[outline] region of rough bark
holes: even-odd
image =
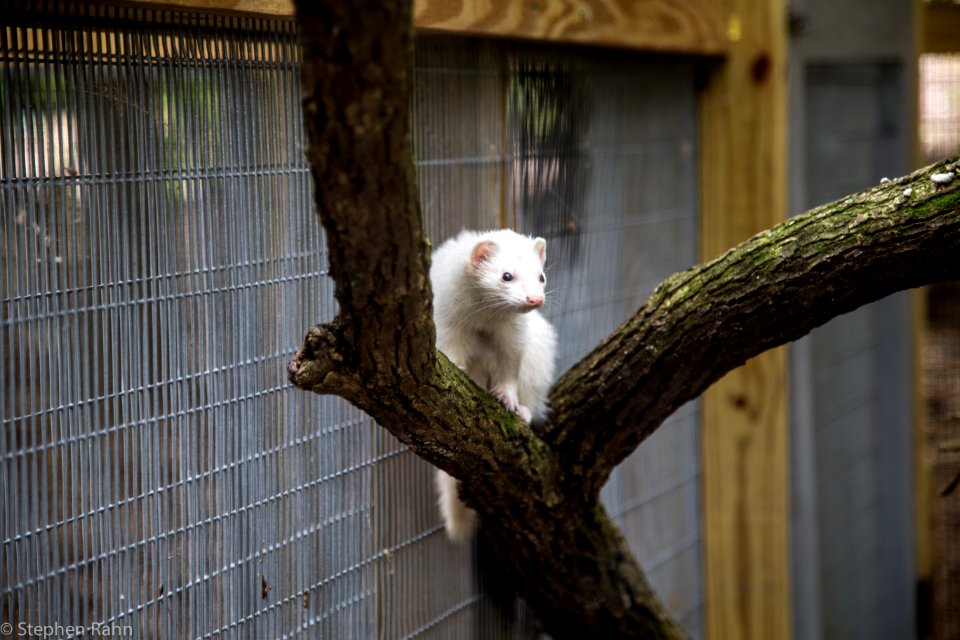
[[[960,170],[957,160],[947,160],[916,173],[820,207],[759,234],[711,262],[670,277],[659,286],[648,302],[599,346],[560,378],[551,393],[552,419],[544,438],[558,447],[564,462],[576,468],[592,492],[604,484],[612,468],[624,459],[672,413],[732,369],[764,351],[799,338],[834,317],[898,291],[960,276],[960,177],[945,186],[932,182],[931,174]]]
[[[332,322],[312,328],[289,368],[291,381],[302,389],[340,395],[360,407],[419,455],[464,481],[463,498],[480,513],[490,544],[554,638],[683,637],[679,628],[666,616],[623,539],[599,503],[599,489],[615,465],[624,458],[674,410],[749,357],[800,336],[834,316],[898,290],[960,275],[960,179],[940,187],[929,181],[930,169],[807,213],[754,238],[712,262],[669,278],[634,316],[559,380],[551,396],[554,409],[550,423],[538,434],[514,417],[435,350],[428,276],[428,248],[418,211],[409,128],[412,34],[409,1],[297,3],[303,50],[304,106],[318,212],[324,227],[340,311]],[[954,169],[958,162],[944,162],[936,170]]]

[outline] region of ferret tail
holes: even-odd
[[[459,482],[453,477],[438,469],[436,472],[435,479],[438,492],[438,502],[445,524],[447,535],[450,540],[456,542],[463,542],[472,538],[477,526],[477,514],[459,499]]]

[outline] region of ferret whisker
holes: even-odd
[[[504,307],[502,300],[493,299],[488,301],[480,301],[480,303],[472,305],[466,308],[467,313],[454,324],[459,328],[462,328],[472,324],[473,320],[485,313]]]

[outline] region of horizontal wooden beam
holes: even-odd
[[[294,9],[292,0],[154,0],[127,0],[125,4],[137,6],[165,9],[192,9],[222,13],[248,14],[284,17],[293,16]]]
[[[668,52],[707,56],[724,55],[728,47],[727,18],[722,3],[709,0],[583,0],[414,0],[414,25],[422,32],[509,38]],[[278,16],[293,16],[293,3],[288,0],[135,0],[132,4]]]
[[[923,4],[923,24],[922,53],[960,53],[960,4],[944,2],[928,2]]]
[[[722,3],[706,0],[675,2],[668,0],[592,0],[588,1],[530,0],[522,2],[511,0],[416,0],[415,5],[415,25],[424,30],[539,40],[709,55],[721,55],[726,51],[727,41]]]

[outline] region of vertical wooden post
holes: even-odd
[[[912,340],[913,360],[913,442],[914,556],[915,571],[917,636],[929,637],[933,614],[934,540],[934,495],[932,459],[928,452],[924,358],[927,333],[927,286],[911,292],[913,312]],[[913,25],[914,67],[909,76],[908,87],[915,99],[910,114],[906,120],[911,127],[912,164],[914,168],[923,166],[925,159],[920,137],[920,121],[919,104],[920,90],[919,66],[921,56],[931,50],[930,45],[944,45],[937,35],[946,25],[949,30],[949,21],[930,15],[930,4],[921,0],[913,0]],[[960,7],[954,7],[955,20],[953,34],[960,33]],[[960,49],[960,43],[954,34],[953,44],[954,52]]]
[[[780,348],[752,360],[714,385],[702,398],[706,627],[706,638],[782,639],[791,637],[791,603],[789,563],[790,493],[786,350]],[[787,53],[787,25],[784,0],[728,0],[728,36],[731,46],[725,62],[710,77],[701,99],[701,199],[702,203],[701,254],[708,260],[752,235],[785,219],[787,208],[786,83]]]
[[[913,359],[913,429],[912,433],[913,457],[914,568],[916,589],[916,614],[918,637],[924,638],[932,635],[931,630],[934,603],[932,591],[935,565],[934,530],[934,507],[935,491],[932,461],[928,451],[929,444],[927,432],[924,359],[927,322],[927,287],[912,291],[913,329],[912,341]]]

